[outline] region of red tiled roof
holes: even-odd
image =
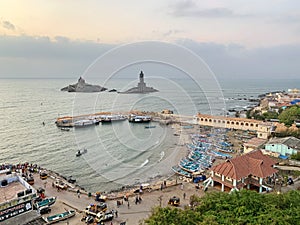
[[[272,167],[276,163],[269,156],[263,155],[260,149],[249,153],[232,159],[218,165],[214,166],[211,170],[217,173],[233,179],[239,180],[244,177],[252,175],[263,178],[270,176],[278,171]]]

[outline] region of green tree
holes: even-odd
[[[279,119],[281,123],[283,123],[287,126],[291,126],[294,122],[296,120],[300,120],[300,107],[296,105],[297,106],[293,106],[281,112],[277,119]]]
[[[149,218],[145,220],[145,224],[154,225],[172,225],[170,224],[183,225],[187,224],[191,225],[195,224],[200,225],[208,224],[212,225],[223,224],[272,224],[276,225],[283,224],[299,224],[300,218],[300,191],[292,191],[282,194],[276,194],[272,193],[263,195],[253,191],[243,190],[231,194],[219,192],[210,193],[201,198],[194,195],[192,199],[194,207],[182,210],[178,208],[173,208],[169,207],[165,208],[155,208]]]

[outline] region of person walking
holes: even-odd
[[[186,193],[183,193],[183,199],[187,198],[186,197]]]
[[[118,218],[118,212],[119,211],[115,210],[115,217]]]
[[[77,193],[77,197],[80,198],[80,190],[78,188]]]
[[[128,210],[130,207],[129,199],[127,199]]]

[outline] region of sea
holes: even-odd
[[[148,112],[169,109],[179,114],[193,116],[199,112],[223,115],[227,113],[228,109],[241,108],[246,108],[254,104],[248,100],[255,98],[259,95],[272,91],[286,91],[291,88],[299,88],[300,79],[221,79],[214,85],[210,85],[208,89],[204,88],[205,81],[200,80],[176,79],[164,79],[148,78],[146,84],[159,90],[159,92],[147,94],[124,94],[106,91],[98,93],[71,93],[60,91],[61,88],[77,81],[73,79],[0,79],[0,164],[13,164],[29,162],[54,171],[66,177],[71,176],[76,179],[78,184],[89,191],[106,191],[119,189],[127,185],[136,185],[153,180],[159,177],[164,177],[172,174],[170,163],[165,163],[167,159],[172,159],[172,154],[177,146],[178,137],[174,137],[172,128],[151,122],[155,128],[145,129],[145,124],[134,124],[127,121],[122,121],[111,124],[102,124],[81,128],[73,128],[69,131],[63,131],[54,124],[57,117],[87,114],[106,111],[121,114],[132,110],[136,110]],[[137,85],[138,80],[126,78],[118,78],[107,81],[96,79],[89,79],[87,83],[99,84],[111,89],[122,91]],[[76,157],[77,150],[87,149],[87,152],[80,157]]]

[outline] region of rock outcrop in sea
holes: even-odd
[[[68,85],[68,86],[61,89],[61,91],[76,92],[101,92],[107,90],[107,88],[102,87],[99,85],[94,85],[86,83],[84,79],[81,76],[76,84],[74,84]]]
[[[145,93],[158,92],[158,90],[152,87],[147,87],[145,82],[144,81],[144,76],[143,71],[141,71],[139,77],[140,82],[139,82],[137,87],[134,87],[124,92],[119,92],[122,93],[127,94],[136,93],[143,94]]]

